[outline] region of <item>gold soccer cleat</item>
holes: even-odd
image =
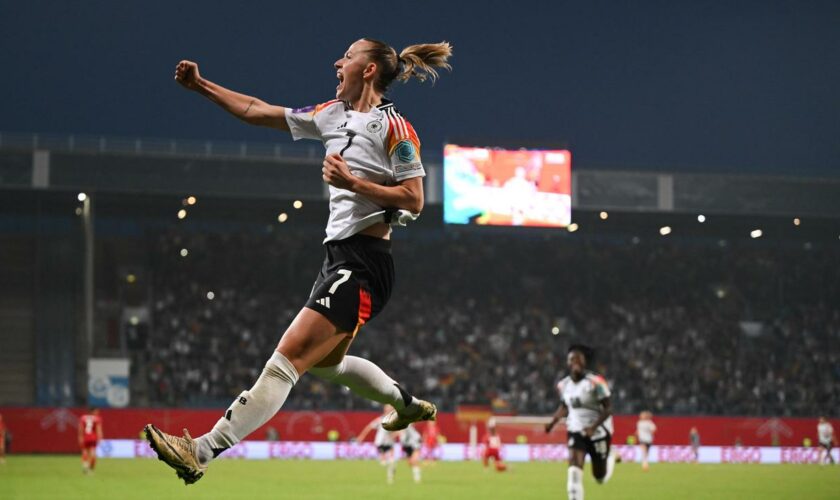
[[[398,431],[404,429],[411,423],[422,421],[433,421],[436,419],[437,409],[435,405],[429,402],[422,400],[418,400],[418,405],[421,409],[411,416],[401,414],[395,410],[391,412],[382,419],[382,428],[388,431]]]
[[[152,424],[147,424],[145,428],[146,438],[153,450],[157,453],[159,460],[163,461],[176,471],[177,476],[184,481],[186,485],[193,484],[203,477],[207,467],[201,465],[197,457],[196,444],[186,429],[183,430],[184,438],[164,433]]]

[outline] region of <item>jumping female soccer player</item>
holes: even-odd
[[[544,429],[549,433],[561,418],[567,417],[566,424],[568,435],[568,445],[570,454],[567,485],[568,499],[573,500],[583,500],[583,468],[587,453],[591,458],[593,475],[599,484],[606,483],[612,475],[615,459],[610,450],[613,430],[611,413],[610,390],[605,380],[602,376],[586,370],[587,362],[592,359],[592,349],[582,345],[573,345],[568,349],[567,364],[569,374],[556,385],[561,398],[561,402],[551,421]]]
[[[420,158],[420,142],[412,126],[384,96],[392,81],[437,79],[436,67],[451,69],[447,61],[453,51],[448,43],[412,45],[399,52],[385,43],[370,39],[359,39],[334,64],[338,81],[335,99],[319,105],[296,109],[268,104],[258,99],[229,90],[201,77],[197,63],[182,60],[176,67],[175,80],[181,85],[204,96],[238,118],[250,124],[271,127],[291,132],[293,139],[319,139],[326,148],[321,177],[330,187],[330,213],[326,230],[326,257],[308,301],[282,336],[277,347],[253,387],[239,395],[209,433],[193,440],[185,429],[183,438],[166,434],[151,424],[146,426],[147,439],[162,461],[167,463],[187,485],[201,479],[210,461],[268,421],[281,407],[298,378],[306,372],[348,387],[356,394],[396,408],[381,421],[385,430],[398,431],[412,422],[436,419],[436,406],[415,398],[370,361],[345,354],[359,329],[381,311],[389,299],[394,278],[394,268],[390,250],[391,224],[404,224],[418,216],[424,204],[422,177],[426,174]]]

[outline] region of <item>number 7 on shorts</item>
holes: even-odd
[[[330,295],[334,294],[340,285],[348,281],[351,277],[352,271],[343,269],[339,269],[336,273],[342,275],[342,277],[334,282],[328,291]]]

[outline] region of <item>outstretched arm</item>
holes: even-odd
[[[357,436],[356,441],[359,442],[363,442],[365,438],[369,432],[376,428],[377,425],[381,424],[381,417],[377,417],[366,425],[362,432]]]
[[[288,125],[285,118],[286,108],[281,106],[271,105],[257,98],[233,91],[207,80],[200,75],[197,63],[186,60],[181,60],[176,67],[175,80],[184,87],[206,97],[233,115],[249,124],[274,128],[289,131]]]

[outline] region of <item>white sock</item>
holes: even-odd
[[[418,465],[414,465],[413,467],[412,465],[412,470],[414,482],[417,483],[421,482],[421,471],[419,466]]]
[[[387,468],[387,483],[389,484],[393,483],[395,472],[396,463],[396,459],[392,456],[392,457],[388,459]]]
[[[308,371],[317,377],[346,386],[353,392],[367,399],[392,406],[402,414],[407,409],[409,413],[417,407],[415,398],[409,394],[403,389],[380,368],[368,360],[354,356],[345,356],[339,364],[329,367],[313,367]]]
[[[570,466],[568,470],[567,492],[569,500],[584,500],[583,477],[583,472],[581,468],[576,466]]]
[[[197,439],[198,458],[204,465],[227,449],[233,446],[273,417],[282,406],[299,376],[291,362],[279,352],[275,352],[266,364],[263,371],[251,389],[241,393],[215,425],[211,431]]]
[[[608,457],[606,463],[606,472],[603,478],[597,479],[595,480],[600,484],[607,483],[613,474],[616,461],[616,456],[612,451]]]

